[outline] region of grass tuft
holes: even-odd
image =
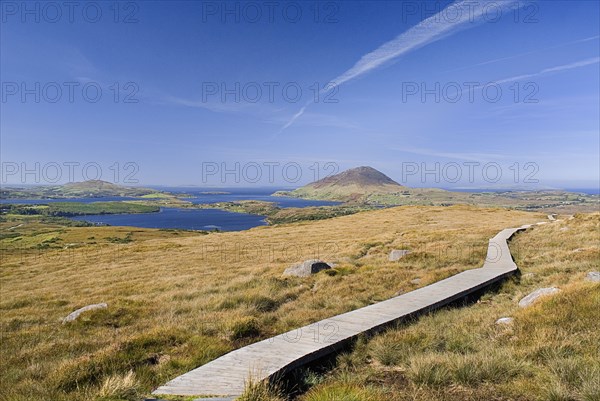
[[[437,387],[449,384],[452,379],[448,358],[442,355],[434,354],[416,355],[410,360],[407,371],[408,378],[417,386]]]
[[[104,401],[122,400],[127,401],[137,401],[140,395],[138,385],[136,381],[134,371],[130,371],[124,375],[113,375],[106,378],[102,384],[97,394],[99,400]]]
[[[246,317],[238,320],[234,322],[231,328],[231,332],[230,337],[231,340],[239,340],[252,338],[260,335],[260,329],[259,324],[257,319],[252,317]]]
[[[302,401],[384,401],[379,391],[378,391],[371,387],[367,387],[351,384],[342,383],[340,384],[327,384],[307,393],[302,399]]]
[[[237,400],[240,401],[285,401],[285,398],[282,393],[276,385],[272,384],[267,381],[257,381],[251,378],[250,381],[246,383],[245,389],[243,393]]]

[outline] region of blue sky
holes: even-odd
[[[597,188],[600,171],[599,1],[479,1],[465,2],[426,1],[230,3],[198,1],[78,2],[74,10],[48,8],[44,2],[2,2],[1,49],[2,110],[0,115],[2,183],[47,183],[96,178],[122,183],[217,186],[296,186],[347,168],[369,164],[406,185],[446,187],[488,186]]]

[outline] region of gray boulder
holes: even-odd
[[[101,304],[96,304],[88,305],[77,310],[71,313],[66,317],[62,320],[63,324],[76,320],[83,312],[100,309],[105,309],[109,306],[105,303],[99,303]]]
[[[389,255],[389,261],[396,261],[400,259],[406,255],[410,253],[410,251],[408,250],[392,250]]]
[[[595,282],[600,282],[600,272],[594,271],[593,272],[589,272],[586,277],[587,282],[588,281]]]
[[[312,259],[299,263],[297,263],[289,267],[284,271],[283,275],[287,276],[308,277],[321,271],[327,269],[331,269],[330,264],[320,260],[316,259]]]
[[[519,307],[527,307],[531,305],[537,301],[541,297],[556,294],[561,290],[555,287],[551,287],[549,288],[542,288],[535,291],[523,298],[519,302]]]

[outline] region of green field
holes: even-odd
[[[0,191],[0,198],[7,199],[55,199],[80,198],[116,196],[125,197],[137,197],[152,194],[158,194],[159,192],[155,190],[147,188],[123,186],[100,180],[90,180],[82,182],[73,182],[62,185],[48,186],[48,185],[32,187],[3,187]]]
[[[596,195],[558,191],[517,191],[495,192],[456,192],[433,188],[406,188],[400,191],[385,193],[380,192],[364,193],[360,194],[329,191],[307,187],[303,187],[293,191],[287,192],[281,191],[274,194],[276,196],[287,196],[306,199],[342,201],[351,204],[389,206],[411,205],[446,206],[461,204],[495,207],[502,207],[521,210],[536,211],[546,211],[550,213],[565,213],[592,212],[600,210],[600,197]]]
[[[85,215],[110,214],[137,213],[148,213],[157,212],[161,209],[158,206],[138,204],[126,202],[114,201],[116,202],[93,202],[89,203],[77,202],[55,202],[47,204],[39,205],[3,204],[1,210],[3,215],[38,215],[56,217],[69,217]]]
[[[247,200],[242,201],[230,202],[223,202],[208,204],[193,205],[193,207],[209,209],[218,209],[232,212],[253,214],[267,216],[266,221],[271,225],[276,224],[295,223],[293,222],[320,220],[343,216],[374,209],[374,206],[362,205],[347,205],[325,206],[294,208],[280,208],[274,202]]]

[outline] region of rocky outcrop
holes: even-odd
[[[299,263],[297,263],[289,267],[284,271],[283,275],[287,276],[308,277],[321,271],[327,269],[331,269],[331,265],[323,261],[316,259],[312,259]]]
[[[400,259],[406,255],[410,253],[410,251],[408,250],[392,250],[389,255],[389,261],[396,261]]]
[[[595,271],[593,272],[589,272],[586,277],[587,282],[588,281],[595,282],[600,282],[600,272]]]
[[[549,288],[542,288],[535,291],[523,298],[519,302],[519,307],[527,307],[531,305],[537,301],[541,297],[552,295],[561,291],[555,287],[551,287]]]
[[[96,304],[88,305],[77,310],[71,313],[66,317],[62,320],[63,324],[76,320],[83,312],[100,309],[105,309],[109,306],[105,303],[98,303],[100,304]]]

